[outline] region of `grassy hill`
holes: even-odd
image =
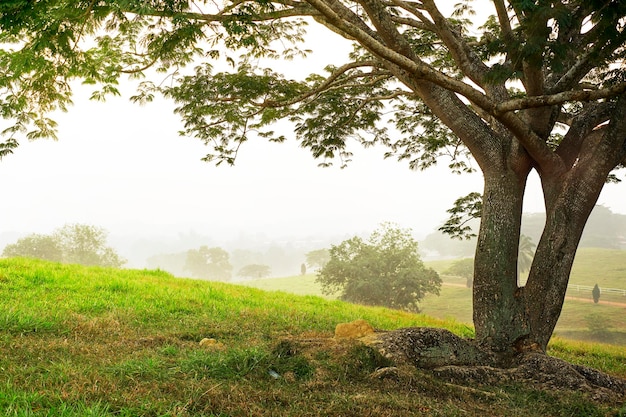
[[[603,294],[598,305],[591,303],[591,292],[569,291],[562,314],[556,329],[557,335],[574,340],[609,343],[626,346],[626,296]],[[614,288],[626,288],[626,251],[606,249],[582,248],[578,252],[573,268],[570,283],[578,285],[592,286],[597,282],[601,287]],[[420,305],[422,312],[429,316],[445,320],[450,319],[470,325],[472,321],[472,301],[471,289],[464,288],[466,279],[443,274],[455,260],[439,260],[425,263],[442,274],[444,283],[439,296],[428,295]],[[315,274],[302,277],[286,277],[252,281],[245,284],[253,287],[271,291],[280,290],[301,295],[322,295],[321,288],[315,281]]]
[[[433,378],[428,372],[415,370],[396,379],[373,379],[369,376],[377,368],[388,365],[379,354],[357,343],[332,340],[335,324],[363,317],[380,330],[412,326],[440,326],[469,337],[472,331],[464,324],[379,308],[367,308],[311,296],[298,296],[282,292],[269,292],[236,285],[175,278],[161,271],[119,270],[58,264],[24,259],[0,259],[0,413],[4,416],[91,417],[136,416],[467,416],[501,415],[518,416],[626,415],[623,405],[598,403],[578,393],[540,393],[525,385],[463,387]],[[560,340],[552,344],[550,353],[576,363],[590,365],[617,376],[626,377],[626,353],[606,345],[573,344]]]

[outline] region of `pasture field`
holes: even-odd
[[[568,294],[555,334],[564,338],[581,341],[600,342],[626,346],[626,296],[602,293],[599,304],[593,304],[591,293],[572,290]],[[602,287],[626,289],[626,251],[589,248],[582,248],[578,252],[572,272],[571,284],[592,286],[596,283]],[[439,296],[429,295],[420,304],[421,312],[436,318],[455,321],[468,324],[472,324],[472,308],[471,289],[465,288],[466,279],[443,274],[455,260],[448,259],[426,262],[425,264],[440,273],[444,283]],[[315,283],[315,275],[267,279],[248,282],[244,284],[269,291],[278,290],[304,295],[317,295],[332,299],[337,298],[322,294],[320,286]]]
[[[354,305],[315,296],[299,296],[279,291],[270,292],[238,285],[177,278],[161,271],[112,269],[69,265],[24,259],[0,259],[0,412],[1,416],[91,417],[240,416],[475,416],[494,415],[523,416],[626,415],[625,405],[595,401],[580,393],[535,391],[531,386],[459,386],[436,379],[426,371],[414,370],[398,379],[374,379],[369,375],[378,368],[389,365],[382,356],[358,343],[337,341],[332,338],[335,324],[363,318],[379,329],[419,326],[445,327],[460,335],[472,337],[472,328],[453,320],[444,321],[424,315]],[[550,352],[571,362],[589,365],[619,377],[626,377],[626,353],[610,346],[575,344],[559,339]]]

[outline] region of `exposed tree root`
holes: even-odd
[[[532,388],[550,390],[569,390],[589,393],[594,399],[601,401],[618,401],[626,398],[626,380],[614,377],[591,368],[572,364],[539,352],[527,352],[518,354],[503,366],[503,362],[494,354],[481,350],[470,341],[459,337],[444,329],[430,328],[408,328],[387,332],[379,332],[362,339],[363,342],[377,349],[386,357],[399,365],[410,365],[425,369],[429,369],[437,376],[455,384],[490,385],[508,383],[520,383],[531,384]]]

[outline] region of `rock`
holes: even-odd
[[[336,325],[335,332],[335,339],[357,339],[374,333],[375,331],[373,327],[366,321],[362,319],[358,319],[354,321],[347,323],[340,323]]]
[[[220,341],[219,343],[216,339],[210,338],[203,338],[199,343],[200,346],[205,348],[222,349],[224,348],[224,346]]]
[[[430,369],[448,365],[465,365],[488,364],[493,363],[493,359],[468,341],[444,329],[424,327],[420,328],[409,328],[380,333],[373,339],[366,342],[376,348],[386,357],[399,364],[406,363],[424,369]]]

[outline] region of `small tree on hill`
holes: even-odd
[[[417,242],[413,239],[409,230],[404,230],[387,223],[373,233],[367,242],[356,236],[332,247],[329,252],[330,260],[319,272],[316,281],[320,283],[325,293],[329,294],[340,291],[342,300],[369,305],[377,305],[412,311],[419,311],[418,303],[428,293],[439,294],[441,279],[433,269],[425,267],[419,255]]]

